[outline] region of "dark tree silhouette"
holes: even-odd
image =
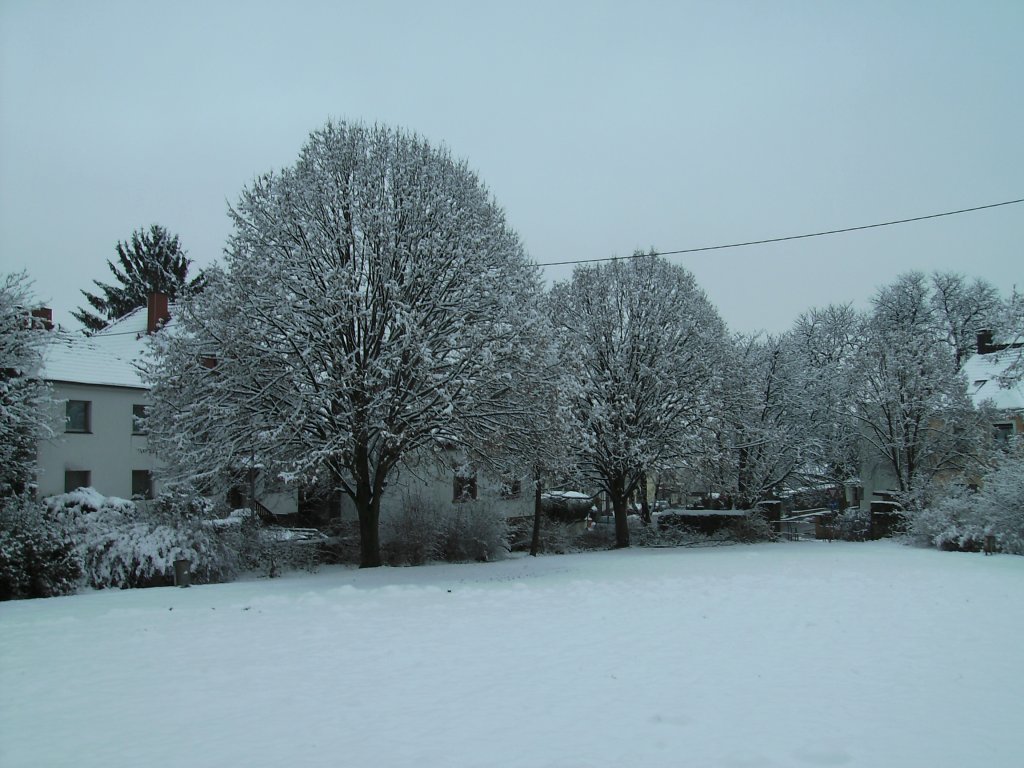
[[[172,299],[185,290],[196,291],[202,288],[203,278],[202,273],[190,281],[188,271],[191,261],[181,247],[177,235],[171,235],[164,227],[154,224],[147,230],[135,230],[128,242],[117,242],[118,265],[108,259],[108,266],[117,281],[114,285],[93,281],[100,290],[96,293],[81,291],[95,312],[83,307],[72,313],[90,332],[102,329],[111,321],[123,316],[135,308],[145,306],[149,294],[155,292],[165,293]]]

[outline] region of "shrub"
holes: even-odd
[[[482,502],[453,505],[446,515],[442,515],[443,524],[440,542],[440,556],[448,562],[461,562],[472,561],[485,562],[502,558],[509,549],[509,528],[507,520],[490,505]]]
[[[506,519],[486,503],[474,502],[451,504],[430,501],[418,495],[410,495],[405,498],[399,510],[387,516],[381,523],[381,543],[382,557],[388,565],[418,565],[435,560],[445,560],[449,562],[482,561],[500,558],[508,551],[509,529]]]
[[[977,513],[986,531],[995,535],[998,548],[1002,551],[1020,555],[1024,554],[1024,446],[1020,446],[1001,460],[994,470],[985,476],[982,487],[977,496]]]
[[[406,495],[401,506],[394,514],[388,514],[381,524],[380,535],[382,558],[388,565],[420,565],[430,561],[440,559],[441,547],[441,524],[442,512],[439,504],[433,504],[419,495]]]
[[[191,580],[196,583],[212,583],[230,579],[235,573],[233,557],[226,551],[223,543],[212,530],[196,525],[168,525],[147,520],[126,525],[98,530],[86,537],[84,557],[88,583],[95,588],[130,588],[168,585],[173,582],[173,568],[175,560],[184,559],[191,561]]]
[[[764,516],[757,512],[752,512],[730,522],[725,530],[727,538],[742,543],[752,543],[772,541],[777,540],[777,535],[771,524]]]
[[[870,533],[871,519],[870,510],[857,507],[849,507],[838,512],[836,516],[836,526],[838,530],[838,537],[845,541],[866,541]]]
[[[86,582],[94,588],[124,588],[168,585],[173,582],[173,567],[175,559],[191,560],[191,578],[196,584],[229,580],[237,570],[237,557],[219,531],[204,524],[204,516],[211,513],[209,505],[194,495],[179,491],[163,494],[153,503],[144,505],[113,497],[105,497],[91,489],[80,489],[71,493],[50,497],[45,504],[50,519],[66,528],[73,538],[83,565]]]
[[[1001,457],[994,467],[982,478],[979,491],[972,491],[962,485],[948,486],[941,497],[926,508],[915,512],[911,520],[910,534],[919,544],[936,546],[946,550],[980,551],[987,535],[994,535],[997,548],[1001,551],[1013,554],[1024,554],[1024,452],[1018,447]]]
[[[957,551],[981,551],[985,534],[984,526],[980,525],[976,512],[976,494],[963,486],[955,485],[949,487],[944,495],[924,508],[913,512],[909,520],[908,533],[912,541],[924,546],[934,546],[944,550]]]
[[[3,506],[0,510],[0,600],[57,596],[73,593],[81,580],[82,573],[80,558],[71,538],[60,524],[46,517],[41,506],[26,498],[12,497],[0,501]]]

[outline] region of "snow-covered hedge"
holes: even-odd
[[[78,585],[82,572],[80,556],[71,538],[62,525],[46,516],[41,505],[24,497],[9,497],[0,500],[0,600],[57,596],[73,593]]]
[[[174,561],[180,559],[191,560],[191,578],[196,584],[232,579],[237,567],[236,557],[229,544],[216,530],[202,524],[209,509],[186,494],[168,494],[149,504],[143,505],[114,497],[105,497],[92,489],[80,489],[73,492],[48,498],[45,503],[50,519],[69,532],[83,562],[85,582],[94,588],[126,588],[172,584]]]
[[[950,550],[977,551],[982,549],[986,536],[994,535],[996,547],[1001,551],[1014,554],[1024,554],[1024,449],[1018,448],[1007,454],[981,479],[980,490],[974,491],[962,486],[950,486],[939,499],[913,515],[910,526],[910,534],[918,543]]]

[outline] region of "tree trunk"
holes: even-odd
[[[357,502],[357,508],[359,520],[360,538],[360,568],[380,567],[381,563],[379,536],[379,499],[367,499],[365,506]]]
[[[540,538],[540,533],[542,509],[542,484],[540,472],[536,472],[534,478],[535,493],[534,498],[534,517],[531,544],[530,555],[535,557],[539,554]]]
[[[648,481],[646,472],[641,474],[639,490],[640,494],[641,514],[641,519],[644,525],[649,525],[652,519],[649,505],[649,501],[647,493],[647,485]]]
[[[611,499],[615,522],[616,548],[628,548],[630,544],[630,539],[627,515],[627,502],[624,479],[620,477],[610,484],[612,488],[609,494]]]
[[[380,494],[374,492],[374,488],[369,479],[369,472],[367,467],[356,482],[356,496],[354,500],[359,519],[360,539],[360,568],[380,567],[381,563],[379,541],[379,522]]]

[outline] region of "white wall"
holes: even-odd
[[[390,477],[381,502],[381,521],[386,520],[400,510],[407,499],[414,496],[438,506],[453,504],[453,471],[435,466],[419,467],[415,475],[405,468]],[[534,512],[534,488],[532,480],[526,476],[520,478],[521,491],[517,498],[507,499],[501,497],[501,480],[478,472],[477,481],[477,501],[485,503],[506,517],[532,516]],[[357,520],[354,504],[349,497],[343,495],[341,504],[342,518],[346,520]]]
[[[132,489],[132,470],[154,470],[159,464],[147,450],[147,438],[143,435],[133,435],[133,404],[149,404],[148,390],[139,389],[53,382],[53,397],[59,401],[54,407],[52,420],[53,438],[41,442],[39,448],[39,497],[64,493],[65,470],[86,470],[91,472],[91,485],[103,495],[130,498]],[[91,402],[91,431],[87,433],[65,433],[65,400],[83,400]]]

